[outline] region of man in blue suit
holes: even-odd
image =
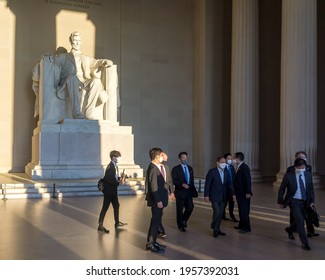
[[[173,183],[175,186],[176,208],[176,212],[177,224],[179,230],[183,232],[187,232],[187,222],[190,217],[192,213],[194,208],[193,197],[197,197],[197,192],[194,183],[194,177],[193,168],[187,164],[187,152],[180,152],[178,156],[180,164],[172,168],[172,175]]]
[[[211,229],[213,229],[213,237],[217,238],[220,234],[222,236],[226,234],[220,230],[221,220],[224,210],[227,199],[227,194],[229,190],[234,200],[235,198],[232,183],[229,172],[227,168],[226,159],[222,156],[217,157],[217,167],[213,168],[209,170],[206,176],[204,192],[204,197],[206,201],[210,201],[212,206],[213,212],[213,216],[211,225]]]

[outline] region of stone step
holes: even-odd
[[[41,198],[55,197],[80,196],[99,196],[103,194],[98,191],[97,184],[97,179],[86,182],[84,181],[62,181],[58,182],[26,183],[13,183],[1,184],[0,191],[0,199]],[[144,179],[133,179],[126,182],[126,183],[118,187],[118,195],[129,195],[144,194]]]
[[[4,199],[4,197],[8,199],[38,198],[60,197],[87,196],[100,196],[103,194],[97,190],[97,183],[98,179],[94,179],[92,180],[72,180],[64,181],[64,180],[40,182],[32,182],[20,183],[17,181],[0,185],[0,199]],[[118,195],[131,195],[144,194],[145,188],[144,186],[145,182],[144,178],[133,179],[126,180],[125,184],[118,187]],[[204,192],[204,187],[205,179],[201,178],[196,178],[194,182],[198,192]]]

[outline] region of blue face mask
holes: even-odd
[[[181,160],[181,162],[183,165],[187,165],[187,160]]]

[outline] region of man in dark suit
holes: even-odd
[[[195,187],[194,182],[193,168],[187,164],[187,152],[182,152],[178,155],[180,162],[180,164],[172,168],[172,173],[173,183],[175,186],[176,208],[177,221],[177,225],[180,231],[185,232],[187,231],[187,222],[192,212],[194,207],[193,200],[193,195],[195,196],[196,191]]]
[[[315,237],[319,236],[319,233],[315,233],[315,231],[314,227],[307,215],[306,221],[307,233],[307,237],[312,238],[310,237]],[[306,152],[302,151],[298,151],[295,155],[295,159],[300,158],[305,160],[306,162],[306,172],[310,172],[311,175],[312,173],[312,166],[308,164],[307,163],[307,156]],[[295,169],[294,165],[287,167],[287,173],[295,173]],[[290,223],[291,225],[294,221],[294,219],[291,209],[290,211]],[[294,235],[290,233],[289,237],[290,239],[294,239]]]
[[[120,178],[117,165],[118,159],[122,154],[118,151],[114,150],[110,152],[111,161],[106,169],[104,178],[104,188],[103,195],[104,193],[103,205],[99,217],[99,222],[98,231],[106,233],[109,233],[109,230],[104,227],[103,224],[106,213],[109,207],[110,203],[112,203],[114,210],[115,227],[121,227],[127,224],[120,222],[119,217],[119,205],[117,188],[121,182],[122,184],[124,177]]]
[[[244,163],[244,155],[241,151],[234,154],[234,159],[236,163],[234,182],[234,187],[235,193],[237,200],[239,215],[240,220],[238,225],[234,227],[239,230],[240,233],[246,233],[251,231],[250,218],[249,219],[250,209],[250,204],[252,193],[251,186],[252,188],[250,169],[247,164]]]
[[[147,237],[146,250],[156,253],[161,253],[165,251],[165,246],[158,243],[157,240],[159,225],[161,224],[163,212],[163,208],[167,206],[168,202],[168,186],[166,182],[166,169],[162,163],[163,159],[162,154],[162,150],[159,148],[152,148],[149,152],[151,162],[148,167],[147,171],[146,180],[146,195],[147,205],[151,207],[151,211],[152,215],[149,228]]]
[[[213,216],[211,226],[212,231],[213,229],[213,237],[217,238],[219,235],[223,236],[226,234],[220,230],[221,219],[224,211],[228,192],[232,195],[233,201],[235,198],[234,191],[228,170],[226,160],[222,155],[217,158],[217,167],[210,169],[206,175],[204,193],[204,197],[206,201],[210,201],[212,206],[213,212]]]
[[[234,222],[238,222],[239,221],[235,218],[234,211],[235,202],[233,199],[232,192],[231,194],[230,189],[228,189],[227,198],[227,200],[225,204],[225,208],[222,216],[223,220],[230,220]],[[235,169],[233,165],[233,159],[231,154],[230,153],[226,153],[225,155],[224,153],[224,158],[226,159],[227,167],[226,167],[230,175],[230,178],[233,186],[233,184],[235,173]],[[230,219],[226,217],[226,209],[228,203],[228,209],[230,217]]]
[[[278,192],[278,203],[282,209],[289,206],[294,218],[294,222],[287,228],[286,227],[286,231],[290,236],[296,229],[302,244],[302,248],[306,250],[310,250],[308,240],[304,226],[304,221],[306,218],[306,211],[307,207],[313,207],[314,203],[314,190],[313,185],[312,176],[310,172],[306,172],[306,163],[304,159],[298,158],[294,161],[295,172],[286,173],[283,179]]]
[[[167,164],[168,159],[168,155],[164,152],[162,152],[163,161],[162,164],[164,165],[166,172],[166,182],[168,186],[169,195],[171,200],[175,200],[175,196],[174,194],[175,188],[173,184],[171,172],[170,168]],[[158,235],[163,238],[167,237],[166,236],[166,232],[164,227],[162,223],[161,223],[159,227]]]

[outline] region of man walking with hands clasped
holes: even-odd
[[[172,174],[173,182],[175,186],[176,207],[177,223],[178,229],[183,232],[187,232],[187,222],[194,208],[193,199],[194,196],[197,196],[197,192],[195,188],[194,181],[193,168],[187,164],[187,152],[182,152],[178,155],[180,162],[180,164],[172,168]]]

